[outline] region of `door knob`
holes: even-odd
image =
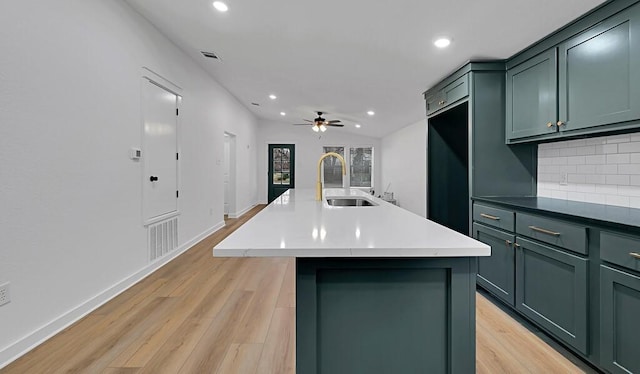
[[[150,179],[151,182],[158,181],[158,177],[156,176],[151,176]]]

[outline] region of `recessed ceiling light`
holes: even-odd
[[[356,129],[357,128],[361,128],[361,125],[359,124],[355,124]]]
[[[273,94],[270,94],[269,97],[272,101],[273,100],[277,99],[277,96]]]
[[[214,8],[217,10],[221,12],[225,12],[228,10],[228,6],[224,2],[220,1],[214,1],[213,4]]]
[[[285,116],[287,114],[284,112],[280,112],[281,117],[282,116]]]
[[[450,39],[446,38],[438,38],[438,39],[434,41],[434,45],[439,48],[445,48],[450,45],[451,41]]]
[[[366,113],[370,116],[376,115],[375,114],[375,112],[371,110]]]

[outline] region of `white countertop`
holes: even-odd
[[[315,191],[311,189],[294,189],[286,192],[212,249],[214,256],[221,257],[422,257],[453,257],[490,256],[490,247],[482,243],[359,190],[351,189],[325,189],[323,201],[315,201]],[[344,196],[362,197],[374,202],[378,206],[352,207],[328,206],[326,198]]]

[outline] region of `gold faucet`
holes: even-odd
[[[321,168],[323,160],[329,156],[333,156],[337,158],[341,161],[342,167],[342,174],[346,176],[346,163],[344,159],[340,154],[333,152],[329,152],[322,155],[318,162],[317,182],[316,187],[316,201],[322,201],[322,191],[321,172]]]

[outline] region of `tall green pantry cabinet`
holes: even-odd
[[[533,196],[537,192],[535,179],[537,156],[537,147],[531,144],[505,145],[505,64],[501,62],[470,62],[435,86],[424,93],[427,117],[427,218],[467,235],[472,234],[471,217],[471,196]]]

